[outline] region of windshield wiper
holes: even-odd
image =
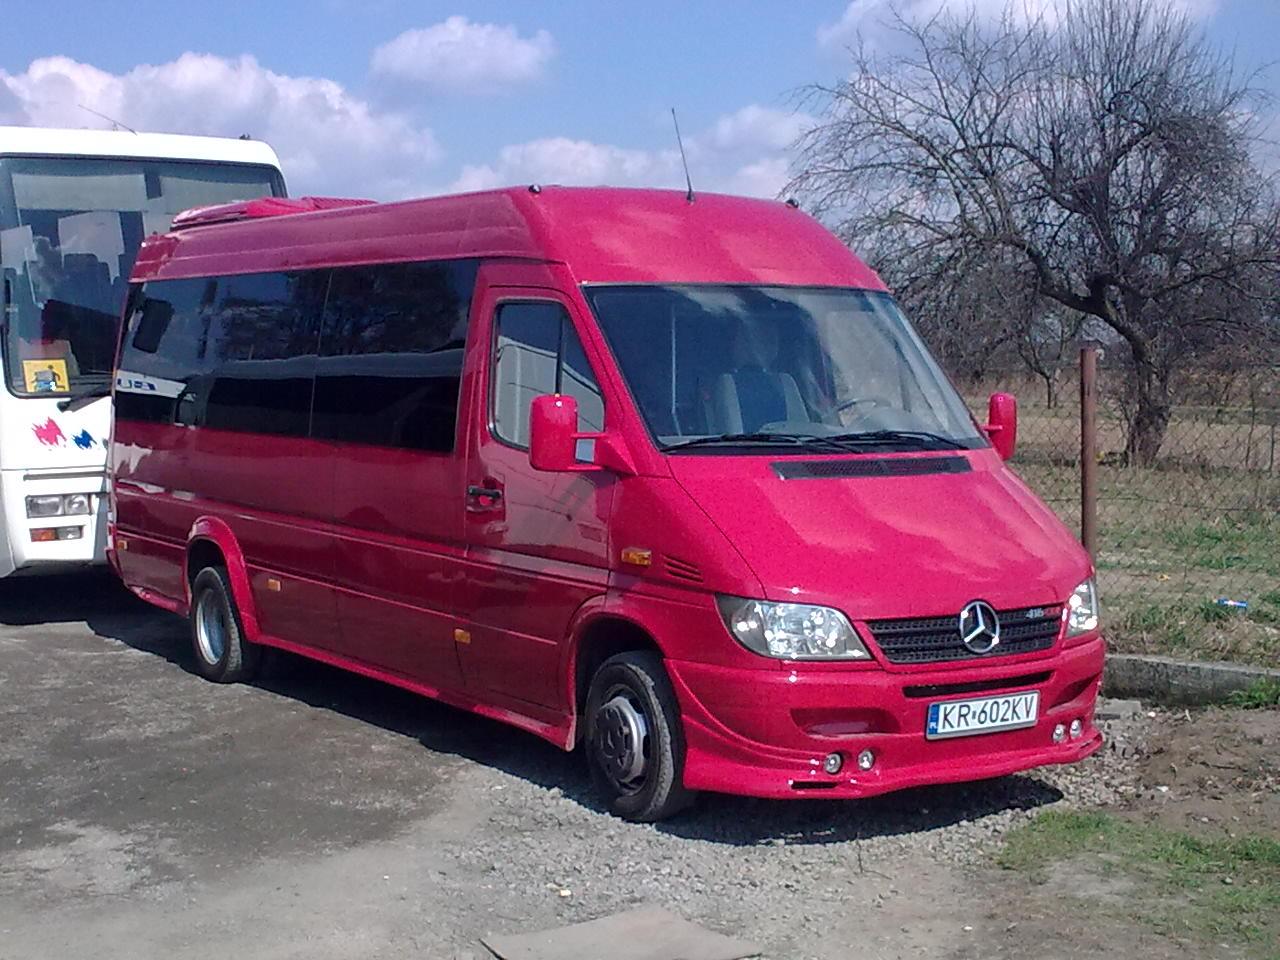
[[[909,446],[919,449],[966,449],[964,444],[952,438],[926,431],[888,429],[837,434],[823,439],[834,443],[857,447],[870,446]]]
[[[78,409],[97,399],[111,396],[111,385],[104,385],[78,393],[72,397],[61,400],[57,405],[59,411],[65,412]]]
[[[825,437],[806,435],[760,432],[748,432],[746,433],[729,433],[700,437],[665,445],[664,451],[670,451],[705,446],[723,445],[728,446],[743,445],[820,447],[830,451],[840,452],[844,449],[837,444],[829,443]]]

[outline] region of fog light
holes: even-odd
[[[840,772],[843,766],[844,759],[841,753],[834,752],[827,755],[823,762],[823,768],[827,774],[835,775]]]
[[[1060,743],[1065,739],[1067,731],[1066,726],[1060,723],[1054,726],[1052,737],[1053,743]]]
[[[875,760],[875,756],[872,750],[868,749],[864,749],[858,754],[857,763],[860,770],[864,771],[868,771],[873,767]]]
[[[1070,725],[1069,734],[1072,739],[1078,738],[1082,734],[1083,726],[1081,719],[1077,718],[1072,721]]]

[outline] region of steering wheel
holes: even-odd
[[[831,414],[836,415],[842,413],[846,410],[862,404],[868,404],[874,407],[885,406],[879,398],[871,397],[855,397],[843,401],[835,405],[832,409]]]

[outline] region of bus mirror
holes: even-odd
[[[529,459],[535,470],[551,472],[589,472],[606,468],[622,475],[635,475],[636,469],[624,445],[617,436],[607,433],[578,433],[578,406],[575,398],[562,395],[544,395],[533,399],[530,412]]]
[[[1014,396],[1006,393],[993,393],[989,399],[988,422],[985,429],[994,449],[1002,459],[1007,460],[1013,456],[1016,447],[1017,433],[1017,404]]]

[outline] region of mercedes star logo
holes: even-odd
[[[959,617],[958,625],[960,637],[965,647],[972,652],[979,655],[989,653],[999,644],[1000,626],[998,615],[992,606],[982,601],[972,601],[964,607]]]

